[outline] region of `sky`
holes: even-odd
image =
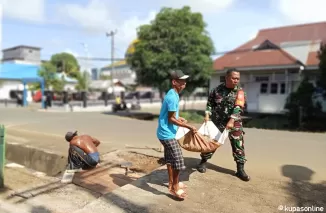
[[[140,25],[150,23],[162,7],[180,8],[184,6],[190,6],[193,12],[201,12],[207,25],[207,30],[210,34],[217,52],[222,52],[230,50],[253,38],[260,29],[313,22],[326,21],[326,14],[322,8],[326,8],[326,0],[155,0],[118,0],[0,0],[2,7],[2,49],[20,45],[36,46],[41,48],[42,59],[48,59],[53,54],[61,52],[68,52],[73,54],[77,57],[110,58],[111,54],[111,38],[106,37],[106,33],[112,30],[117,32],[115,38],[115,55],[118,59],[123,57],[128,46],[136,37],[136,30]],[[110,64],[110,61],[100,61],[91,60],[87,65],[84,60],[79,60],[80,66],[99,67]]]

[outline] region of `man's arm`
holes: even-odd
[[[213,89],[209,94],[206,105],[205,116],[205,120],[207,121],[209,120],[209,116],[211,116],[212,112],[212,108],[213,108],[215,101],[214,103],[215,99],[214,101],[215,95],[214,96],[215,92],[215,89]]]
[[[234,119],[234,121],[237,121],[241,119],[241,115],[243,111],[245,103],[245,98],[246,100],[245,94],[243,90],[239,90],[237,94],[237,95],[234,107],[231,115],[231,119]]]
[[[184,118],[179,116],[178,120],[182,122],[186,122],[188,121]]]
[[[97,139],[93,137],[91,137],[94,145],[97,147],[100,145],[100,141]]]
[[[180,127],[184,127],[189,129],[193,131],[195,130],[195,127],[189,125],[185,122],[183,122],[176,118],[176,112],[174,111],[169,111],[168,115],[168,119],[169,123],[171,123]]]
[[[184,127],[190,129],[190,130],[194,130],[194,127],[193,127],[189,125],[185,123],[187,122],[182,122],[180,118],[178,119],[176,118],[177,104],[176,102],[175,104],[175,100],[171,99],[169,99],[165,101],[167,101],[168,113],[168,119],[169,123],[171,123],[180,127]]]

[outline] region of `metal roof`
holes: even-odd
[[[39,66],[35,65],[20,64],[10,63],[4,63],[0,64],[0,78],[3,79],[8,79],[21,80],[25,78],[31,78],[42,79],[38,74]]]
[[[38,70],[39,72],[40,66],[38,65],[22,64],[12,63],[1,63],[0,66],[0,79],[16,80],[33,79],[42,80],[40,79],[44,79],[38,75]],[[70,79],[72,78],[65,77],[66,82],[78,82],[74,79]],[[58,77],[60,77],[59,75],[58,73]]]

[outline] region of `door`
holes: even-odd
[[[247,83],[244,88],[244,89],[246,93],[247,99],[247,111],[250,112],[256,112],[258,109],[258,103],[260,87],[260,83],[252,82],[251,83]]]

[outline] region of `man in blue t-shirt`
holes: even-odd
[[[168,171],[169,179],[169,190],[171,193],[179,198],[184,199],[186,194],[184,190],[185,186],[183,183],[179,182],[179,178],[180,170],[185,169],[184,161],[181,148],[175,138],[178,126],[187,128],[191,130],[192,132],[196,132],[196,128],[187,124],[187,121],[183,118],[179,116],[179,93],[185,88],[186,84],[186,80],[189,76],[184,74],[181,70],[171,71],[171,78],[172,88],[168,92],[164,98],[158,121],[157,136],[164,148],[164,156]]]

